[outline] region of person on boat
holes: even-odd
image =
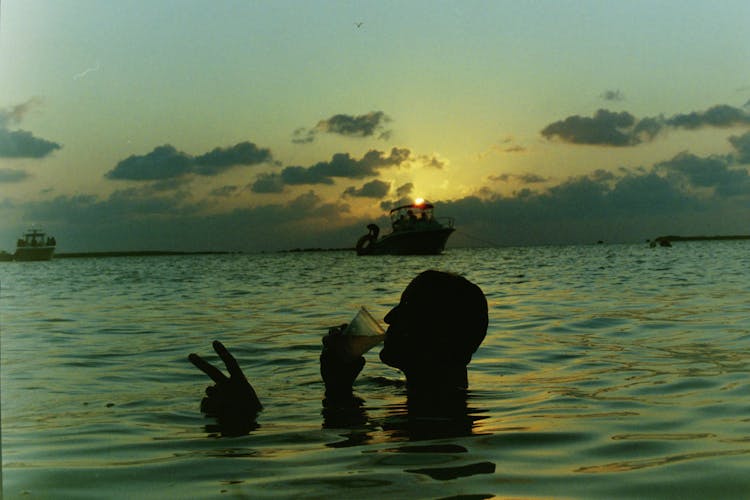
[[[407,210],[407,213],[410,225],[414,225],[417,221],[417,217],[412,210]]]
[[[444,408],[454,403],[465,410],[468,385],[467,367],[474,353],[485,338],[488,324],[487,301],[481,289],[475,284],[456,274],[432,270],[427,270],[415,277],[401,295],[400,302],[384,318],[388,326],[380,358],[384,363],[402,371],[405,376],[409,410]],[[216,383],[206,389],[206,396],[201,403],[201,410],[209,416],[215,417],[221,427],[237,434],[250,431],[262,406],[259,399],[234,358],[218,340],[212,344],[229,371],[229,377],[194,353],[189,355],[189,360]],[[331,328],[323,340],[323,348],[320,355],[320,372],[325,385],[324,413],[335,420],[336,408],[345,412],[358,407],[363,401],[353,395],[353,384],[366,363],[362,356],[352,361],[345,361],[335,355],[337,344],[344,341],[343,332],[346,325]]]
[[[408,223],[407,219],[405,214],[401,213],[399,217],[393,224],[393,229],[396,230],[402,229],[406,227]]]

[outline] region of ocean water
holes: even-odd
[[[3,498],[491,498],[750,498],[750,241],[676,243],[672,248],[648,248],[646,244],[486,249],[451,249],[439,257],[357,257],[351,252],[62,259],[39,263],[0,263],[2,462]],[[491,311],[488,336],[471,363],[467,426],[449,429],[409,418],[400,373],[382,364],[372,350],[354,389],[366,401],[358,418],[338,425],[323,416],[318,356],[325,327],[345,322],[364,304],[380,320],[396,302],[411,278],[426,268],[455,271],[482,286]],[[198,409],[208,378],[186,361],[191,351],[216,361],[210,342],[220,338],[236,356],[265,406],[252,433],[241,437],[222,437]]]

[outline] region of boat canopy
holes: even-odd
[[[404,205],[394,208],[390,210],[390,214],[404,210],[412,209],[413,210],[423,210],[427,209],[431,210],[435,207],[430,203],[425,201],[425,202],[418,204],[415,203],[411,204]]]
[[[410,204],[397,207],[391,210],[389,215],[392,223],[395,227],[400,224],[420,222],[430,222],[434,220],[433,215],[433,205],[429,203],[425,202],[420,204]]]
[[[55,246],[56,242],[54,237],[46,237],[46,235],[43,231],[36,229],[29,229],[17,242],[17,247],[24,247],[51,246]]]

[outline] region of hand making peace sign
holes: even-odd
[[[211,378],[215,384],[206,388],[206,396],[201,402],[201,411],[208,416],[216,417],[224,435],[234,435],[247,433],[251,429],[256,417],[262,406],[253,388],[243,373],[236,360],[220,341],[213,341],[213,348],[223,361],[229,373],[229,377],[195,353],[191,353],[188,358],[195,366]]]

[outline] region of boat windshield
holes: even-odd
[[[394,230],[398,230],[410,228],[417,228],[421,226],[428,225],[437,224],[433,214],[433,205],[429,204],[424,204],[418,205],[414,204],[412,205],[407,205],[395,208],[390,213],[390,218]]]

